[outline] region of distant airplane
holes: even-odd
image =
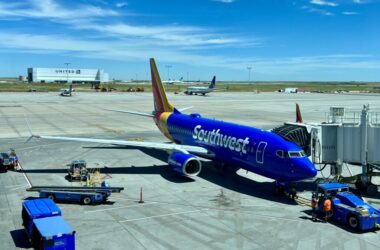
[[[154,110],[150,113],[146,113],[121,110],[111,110],[113,111],[138,115],[152,118],[159,129],[172,143],[165,143],[104,139],[31,135],[35,137],[45,139],[86,142],[108,144],[116,146],[129,146],[165,150],[169,152],[168,164],[172,170],[181,175],[191,177],[198,175],[201,171],[202,165],[199,157],[207,158],[219,163],[225,169],[236,170],[240,168],[276,180],[277,190],[284,190],[293,182],[314,177],[317,173],[316,168],[298,145],[283,138],[275,133],[253,127],[212,119],[204,118],[199,114],[195,113],[188,115],[180,112],[184,110],[174,108],[168,101],[154,59],[150,59]]]
[[[215,90],[215,84],[216,76],[214,76],[209,86],[207,87],[193,86],[189,86],[185,92],[184,93],[188,95],[190,95],[195,94],[195,95],[199,94],[206,95],[206,94],[211,92]]]
[[[183,81],[183,77],[182,77],[178,80],[170,80],[170,79],[167,81],[162,81],[162,83],[167,84],[174,84],[185,83]]]
[[[60,92],[61,90],[60,95],[63,96],[72,96],[72,92],[76,91],[72,88],[72,85],[70,85],[69,88],[65,89],[61,89]]]

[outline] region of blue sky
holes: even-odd
[[[210,80],[214,74],[220,80],[248,80],[248,67],[252,67],[252,76],[253,80],[361,81],[380,81],[380,0],[374,0],[179,0],[77,0],[73,1],[53,0],[34,0],[16,1],[0,0],[0,76],[10,76],[25,75],[27,67],[62,67],[64,62],[71,62],[74,68],[104,68],[112,78],[128,80],[132,78],[147,79],[149,70],[148,58],[155,57],[163,79],[167,78],[168,73],[166,65],[170,65],[170,78],[177,79],[182,76],[191,80]]]

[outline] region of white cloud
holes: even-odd
[[[363,70],[380,70],[380,61],[378,58],[374,58],[368,55],[352,54],[347,54],[345,55],[335,55],[313,56],[294,57],[276,58],[243,58],[245,59],[234,58],[226,59],[223,63],[227,64],[229,68],[241,69],[245,69],[246,65],[254,65],[254,69],[256,73],[268,75],[271,79],[275,79],[279,76],[285,76],[293,78],[297,78],[297,75],[303,75],[307,72],[314,72],[318,71],[326,73],[326,72],[333,71],[340,72],[348,70],[352,71]]]
[[[37,29],[29,34],[22,32],[7,32],[3,29],[0,33],[0,48],[13,49],[14,52],[33,53],[45,53],[68,54],[82,57],[129,61],[134,60],[145,60],[155,54],[163,60],[175,62],[185,62],[197,64],[201,61],[219,65],[223,57],[202,55],[207,50],[208,54],[221,48],[228,47],[259,46],[263,41],[259,39],[240,37],[235,35],[223,34],[215,30],[205,27],[186,26],[177,24],[161,25],[132,25],[120,20],[120,13],[111,9],[103,9],[89,5],[76,6],[77,11],[73,11],[67,7],[51,0],[43,0],[42,4],[36,0],[30,0],[29,4],[0,4],[0,18],[36,19],[41,20],[45,23],[53,23],[56,29],[48,31],[56,34],[48,34],[37,25]],[[60,32],[61,26],[66,29]],[[73,13],[81,13],[80,17]]]
[[[114,5],[118,8],[122,8],[128,5],[128,3],[126,2],[119,2]]]
[[[169,25],[165,26],[134,26],[123,23],[118,23],[106,25],[100,24],[89,23],[87,24],[77,24],[76,29],[85,29],[99,32],[104,35],[113,36],[122,39],[133,39],[137,41],[141,44],[156,44],[163,47],[176,46],[180,46],[185,50],[187,47],[202,46],[224,45],[227,46],[241,45],[249,42],[241,38],[227,36],[211,32],[201,28],[188,26]],[[257,45],[261,42],[257,38],[256,40],[251,39],[249,43]]]
[[[104,9],[88,5],[83,5],[76,7],[76,12],[51,0],[31,0],[30,5],[9,5],[0,3],[0,16],[2,13],[3,18],[31,18],[42,19],[70,25],[64,26],[72,29],[92,31],[104,37],[118,39],[123,39],[130,43],[138,43],[142,45],[159,45],[162,47],[167,47],[172,46],[172,49],[190,49],[199,48],[199,49],[215,47],[228,46],[258,45],[260,41],[256,39],[246,39],[220,34],[209,29],[189,26],[173,25],[150,26],[132,25],[122,22],[116,22],[108,18],[106,24],[93,18],[99,19],[109,17],[116,17],[121,14],[111,9]],[[77,13],[81,13],[79,17]]]
[[[341,13],[344,15],[359,15],[359,13],[357,12],[346,11]]]
[[[223,56],[201,55],[179,50],[166,49],[158,46],[145,47],[135,43],[126,43],[123,41],[100,41],[96,39],[70,38],[60,35],[45,35],[23,34],[0,32],[0,48],[14,49],[15,53],[30,53],[39,54],[44,53],[69,54],[76,57],[103,59],[125,61],[146,61],[153,56],[163,63],[167,62],[174,63],[185,63],[189,65],[205,66],[210,67],[218,67],[237,70],[245,69],[247,65],[254,65],[255,72],[274,76],[279,75],[286,75],[318,70],[359,70],[363,69],[370,70],[380,70],[380,60],[369,55],[355,54],[341,54],[318,56],[290,57],[280,58],[256,58],[232,56],[227,57]]]
[[[74,6],[75,10],[74,12],[72,9],[65,8],[56,2],[52,0],[29,0],[29,4],[24,5],[20,4],[16,4],[0,3],[0,15],[3,17],[14,17],[37,18],[41,18],[66,19],[83,19],[91,17],[96,17],[115,16],[119,14],[116,11],[108,9],[104,9],[90,5],[82,5]]]
[[[227,3],[227,4],[235,2],[237,0],[213,0],[211,1],[223,3]]]
[[[353,3],[358,4],[367,4],[371,3],[378,2],[378,0],[352,0]]]
[[[325,6],[329,6],[334,7],[338,6],[338,4],[334,2],[321,0],[311,0],[310,3],[316,5]]]
[[[316,13],[327,16],[331,16],[335,15],[331,12],[321,9],[308,6],[302,6],[301,9],[303,9],[307,11],[307,12]]]
[[[96,58],[125,61],[146,60],[153,55],[164,61],[179,62],[186,62],[190,64],[198,64],[203,65],[214,62],[216,63],[224,58],[220,57],[208,56],[203,56],[178,50],[162,48],[159,46],[152,46],[148,47],[137,43],[130,43],[123,41],[100,41],[96,39],[86,39],[70,38],[60,35],[45,35],[23,34],[0,32],[0,48],[14,49],[15,52],[22,53],[33,53],[38,54],[45,53],[70,54],[73,56],[89,58]]]

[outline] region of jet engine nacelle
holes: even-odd
[[[171,168],[176,172],[182,175],[187,176],[196,176],[200,173],[202,165],[201,164],[200,160],[195,156],[191,154],[187,154],[179,152],[174,152],[169,156],[168,163]]]

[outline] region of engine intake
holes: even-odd
[[[168,163],[171,168],[176,172],[182,175],[193,177],[191,176],[196,176],[200,173],[202,165],[201,164],[200,160],[195,156],[191,154],[187,154],[179,152],[174,152],[169,156]]]

